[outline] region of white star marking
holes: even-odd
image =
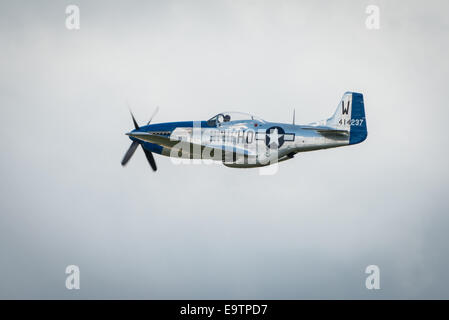
[[[275,129],[271,131],[269,135],[268,135],[270,139],[269,146],[271,147],[272,144],[275,144],[277,148],[279,145],[279,139],[280,135],[278,134],[278,130],[276,127]]]

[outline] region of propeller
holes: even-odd
[[[135,151],[140,144],[139,142],[135,141],[134,140],[125,154],[124,158],[122,160],[120,165],[125,166],[131,158],[135,152]],[[152,152],[151,152],[142,147],[142,151],[143,150],[148,161],[153,171],[157,171],[157,167]],[[134,126],[136,130],[139,130],[140,128],[134,116],[130,109],[130,113],[133,121]],[[159,108],[157,107],[153,114],[148,122],[149,125],[156,114],[157,113]]]

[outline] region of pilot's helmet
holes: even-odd
[[[230,115],[224,115],[224,122],[229,122],[231,119]]]

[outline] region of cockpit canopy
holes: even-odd
[[[249,121],[256,121],[262,123],[266,122],[265,121],[258,117],[254,116],[250,114],[239,112],[223,112],[216,115],[207,121],[208,125],[212,126],[216,126],[223,123],[223,124],[230,123],[237,123]]]

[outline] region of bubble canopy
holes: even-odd
[[[236,112],[229,111],[225,112],[222,112],[218,114],[211,118],[207,121],[209,125],[215,125],[218,123],[234,122],[247,121],[257,121],[262,123],[266,122],[264,120],[256,116],[247,113],[241,112]]]

